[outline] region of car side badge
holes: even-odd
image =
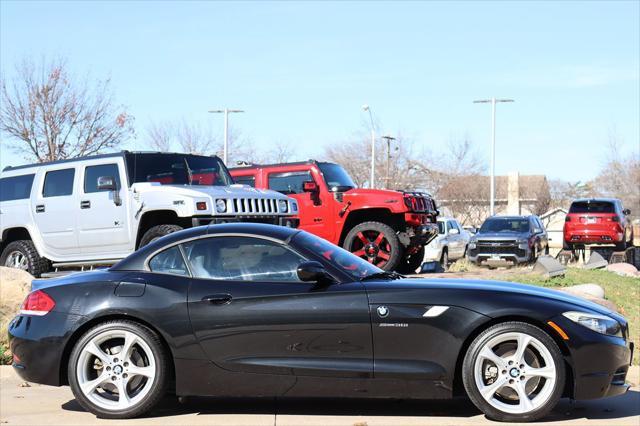
[[[426,311],[423,315],[423,317],[430,318],[437,317],[449,309],[449,306],[433,306],[426,310]]]

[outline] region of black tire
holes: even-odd
[[[532,264],[533,264],[536,262],[539,255],[539,253],[537,245],[534,244],[534,245],[530,254],[529,262]]]
[[[167,386],[170,375],[170,365],[159,336],[149,328],[138,323],[126,320],[115,320],[102,323],[90,329],[79,338],[70,355],[68,366],[68,382],[77,401],[83,408],[100,418],[115,419],[124,419],[138,417],[148,412],[160,401],[167,391]],[[76,371],[78,361],[84,347],[92,338],[106,331],[120,331],[122,330],[131,332],[141,337],[150,348],[156,361],[155,378],[150,390],[143,398],[134,405],[126,409],[120,410],[107,410],[93,403],[81,390]]]
[[[449,265],[448,249],[445,247],[443,249],[440,261],[443,271],[448,271]]]
[[[625,251],[627,247],[627,242],[624,238],[623,241],[615,244],[615,250],[618,251]]]
[[[521,322],[505,322],[493,326],[485,330],[473,340],[467,351],[463,362],[462,373],[463,384],[469,397],[476,407],[482,411],[489,419],[508,422],[528,422],[537,420],[545,416],[554,408],[561,397],[565,387],[566,374],[564,360],[561,352],[554,340],[545,332],[539,328],[530,324]],[[487,402],[479,392],[474,375],[474,364],[481,350],[488,341],[497,336],[511,332],[523,333],[534,337],[544,345],[551,355],[556,368],[556,376],[553,388],[544,404],[536,409],[523,414],[515,414],[502,411]]]
[[[550,253],[550,249],[548,245],[546,245],[544,253],[545,255],[549,255]]]
[[[146,231],[141,240],[139,246],[139,248],[144,246],[164,236],[184,229],[180,226],[171,224],[164,224],[155,226]]]
[[[345,238],[343,248],[357,255],[366,259],[372,259],[364,253],[360,254],[363,249],[364,242],[359,238],[359,234],[363,234],[367,240],[366,234],[370,234],[374,235],[382,233],[388,245],[388,259],[384,259],[384,263],[377,262],[378,257],[374,257],[372,263],[379,265],[383,270],[388,271],[395,270],[398,266],[403,256],[403,247],[395,231],[389,226],[383,223],[370,221],[372,222],[364,222],[351,229]]]
[[[416,270],[423,264],[425,250],[423,245],[416,253],[410,255],[404,256],[399,265],[397,269],[401,274],[412,274],[416,273]]]
[[[17,252],[24,256],[26,263],[26,271],[36,278],[40,277],[42,273],[48,272],[50,269],[50,263],[47,259],[40,256],[31,240],[17,240],[8,244],[3,251],[0,257],[0,265],[6,266],[7,261],[11,254]]]

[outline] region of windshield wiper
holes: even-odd
[[[188,180],[188,185],[192,185],[193,175],[193,173],[188,163],[186,158],[183,158],[186,168]]]
[[[362,281],[376,279],[386,279],[393,280],[405,278],[404,275],[397,273],[399,272],[391,271],[383,271],[379,272],[373,273],[362,278],[359,280]]]

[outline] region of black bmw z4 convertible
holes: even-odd
[[[69,385],[81,406],[102,418],[130,418],[148,412],[168,391],[180,396],[293,397],[440,399],[466,394],[489,418],[506,421],[531,421],[547,415],[561,397],[592,399],[618,395],[627,392],[626,375],[633,351],[625,318],[591,302],[550,290],[523,285],[483,281],[407,278],[383,271],[364,260],[304,231],[262,224],[227,224],[193,228],[167,235],[126,258],[107,270],[74,274],[60,279],[35,280],[18,316],[9,325],[14,367],[26,381],[56,386]]]

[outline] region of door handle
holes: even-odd
[[[35,209],[36,213],[40,213],[45,212],[45,205],[43,204],[39,205],[36,205]]]
[[[91,207],[91,204],[89,200],[83,200],[85,201],[81,201],[80,205],[81,209],[87,209]]]
[[[213,294],[215,295],[211,295],[203,297],[202,300],[203,302],[207,302],[214,305],[224,305],[230,303],[233,297],[229,294]]]

